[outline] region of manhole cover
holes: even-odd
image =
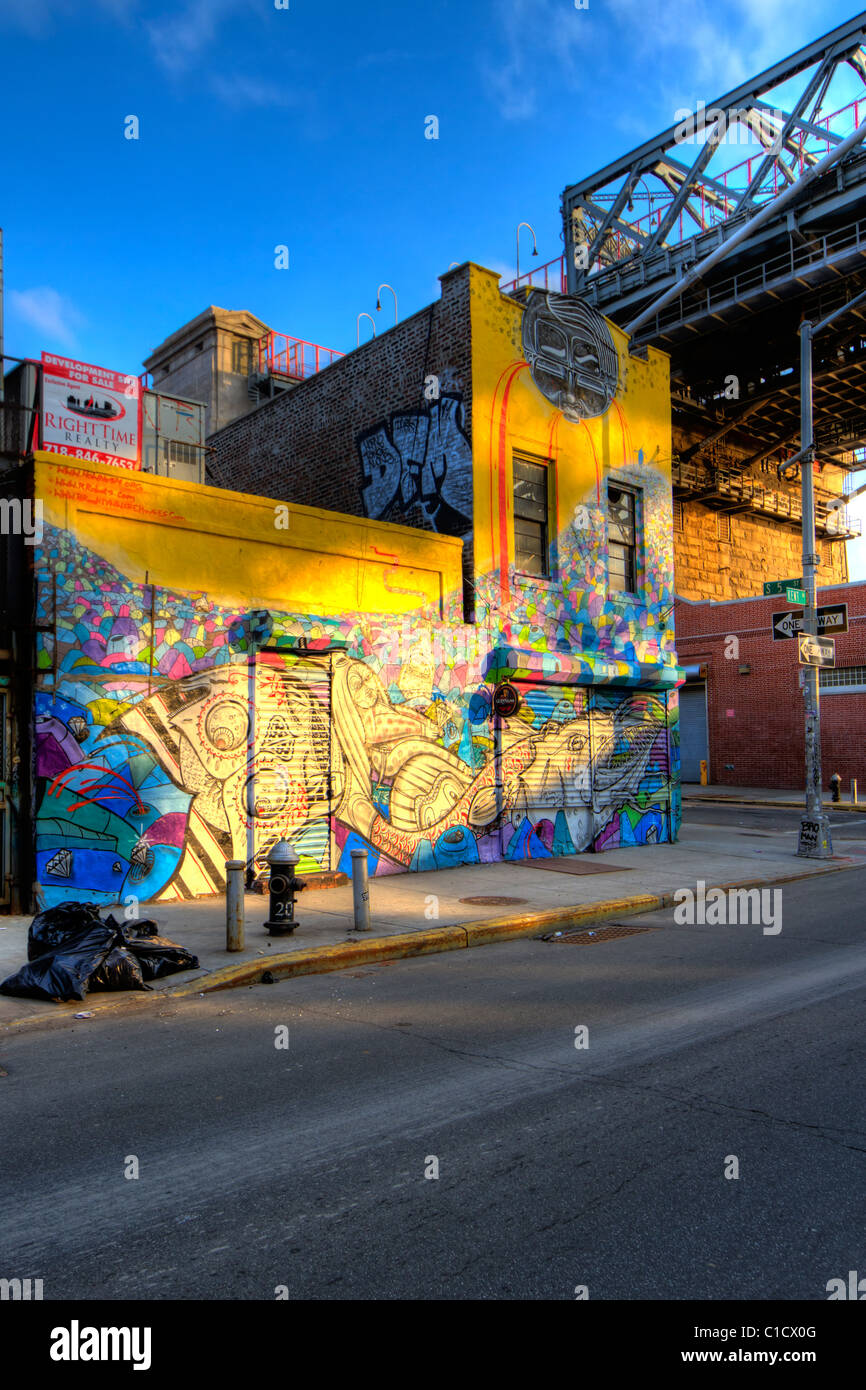
[[[565,931],[545,936],[543,940],[567,944],[595,944],[599,942],[625,937],[635,934],[656,930],[657,928],[615,925],[611,926]]]
[[[487,895],[481,896],[473,896],[460,898],[459,901],[466,904],[488,906],[523,905],[529,900],[518,897]]]

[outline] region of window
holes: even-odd
[[[829,668],[819,669],[819,689],[866,690],[866,665]]]
[[[684,532],[685,505],[682,501],[673,501],[673,528],[676,533]]]
[[[608,547],[609,552],[608,575],[609,590],[613,592],[635,593],[637,585],[636,519],[637,494],[632,490],[609,482],[607,492]]]
[[[717,516],[717,539],[721,542],[730,544],[732,537],[732,526],[730,514],[719,513]]]
[[[549,542],[549,508],[548,469],[546,465],[515,456],[513,462],[515,566],[517,570],[544,578],[550,577]]]
[[[252,369],[252,341],[246,338],[240,339],[232,339],[232,372],[243,375],[249,375]]]

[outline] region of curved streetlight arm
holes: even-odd
[[[538,256],[536,235],[531,225],[527,222],[523,221],[518,224],[516,235],[516,251],[517,273],[517,282],[520,278],[519,261],[519,235],[521,228],[526,227],[530,232],[533,238],[533,249],[532,256]]]
[[[377,298],[376,309],[378,312],[381,308],[380,296],[383,289],[389,289],[394,298],[395,316],[395,326],[398,321],[398,314],[397,297],[393,287],[388,284],[384,283],[379,286],[377,293]]]
[[[357,329],[357,346],[360,346],[360,322],[363,317],[369,319],[373,328],[373,337],[376,337],[376,330],[375,321],[370,314],[366,312],[363,312],[358,315],[356,327]]]

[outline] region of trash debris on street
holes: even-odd
[[[84,1000],[89,991],[150,990],[147,981],[180,971],[199,968],[199,959],[177,943],[158,935],[158,923],[150,919],[120,925],[111,914],[102,920],[94,904],[67,901],[34,916],[28,934],[28,963],[0,984],[0,993],[55,1001]]]

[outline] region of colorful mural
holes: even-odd
[[[640,692],[589,691],[573,685],[529,689],[515,718],[496,719],[484,661],[459,634],[438,634],[433,661],[408,670],[406,639],[417,649],[417,630],[407,628],[395,643],[393,619],[314,619],[304,615],[236,612],[194,595],[160,591],[158,598],[79,546],[68,533],[48,527],[44,538],[41,627],[56,632],[56,691],[37,694],[37,872],[45,903],[77,898],[104,904],[220,891],[225,859],[239,857],[258,867],[277,838],[288,838],[299,850],[302,872],[351,867],[350,849],[366,847],[371,872],[385,873],[666,840],[675,832],[666,805],[668,742],[666,698]]]
[[[36,494],[45,497],[44,536],[35,553],[37,592],[37,873],[42,901],[188,898],[222,890],[225,859],[242,858],[255,873],[278,838],[296,845],[302,872],[351,869],[351,849],[363,848],[376,875],[655,844],[676,838],[679,820],[676,688],[680,676],[673,645],[669,395],[666,358],[650,349],[645,361],[629,359],[624,334],[573,302],[531,295],[525,304],[501,295],[493,273],[471,266],[472,422],[458,385],[412,412],[396,412],[358,441],[365,520],[293,506],[288,527],[277,530],[268,501],[143,475],[118,492],[101,465],[67,460],[39,463]],[[549,565],[542,575],[521,573],[514,562],[513,463],[517,456],[543,465],[548,480]],[[607,487],[611,481],[634,492],[638,551],[633,594],[608,588]],[[463,622],[462,543],[444,533],[472,536],[474,622]],[[507,680],[520,697],[508,717],[493,714],[493,691]]]

